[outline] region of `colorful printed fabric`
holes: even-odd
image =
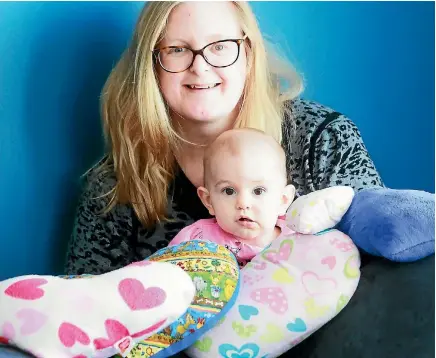
[[[112,272],[97,276],[60,277],[31,275],[14,278],[0,282],[0,341],[15,345],[37,357],[46,358],[107,358],[119,353],[124,355],[138,342],[169,325],[185,313],[195,294],[195,287],[189,275],[177,266],[159,262],[142,261]]]
[[[201,358],[219,357],[230,358],[272,358],[280,355],[306,338],[334,317],[345,307],[356,290],[360,275],[360,257],[357,249],[348,236],[336,230],[328,230],[317,235],[293,234],[279,236],[272,244],[241,270],[242,286],[236,303],[227,314],[223,322],[209,331],[186,351],[190,357]]]
[[[170,263],[180,267],[190,276],[196,288],[196,295],[185,314],[169,326],[136,345],[126,357],[132,358],[154,358],[169,357],[190,346],[212,327],[216,326],[234,304],[239,293],[239,267],[234,255],[224,247],[217,244],[196,240],[161,249],[147,260]]]

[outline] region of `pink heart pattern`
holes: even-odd
[[[8,321],[4,323],[0,332],[0,336],[1,336],[8,340],[13,340],[15,336],[15,330],[12,324]]]
[[[90,344],[90,339],[88,335],[81,329],[75,325],[70,323],[65,322],[60,325],[58,332],[58,336],[60,340],[64,346],[70,348],[74,346],[78,342],[86,346]]]
[[[20,332],[23,335],[30,335],[38,331],[46,324],[47,320],[47,315],[37,310],[30,308],[25,308],[20,310],[16,314],[17,318],[22,321]]]
[[[265,251],[262,255],[266,260],[271,262],[275,264],[277,264],[281,261],[283,261],[288,260],[292,252],[293,243],[292,240],[283,240],[278,250],[273,250],[273,249]]]
[[[112,319],[105,320],[105,327],[108,338],[103,338],[105,337],[98,338],[93,341],[94,347],[99,350],[107,348],[112,347],[119,342],[124,339],[130,340],[134,338],[146,336],[151,334],[155,331],[162,327],[166,320],[163,320],[153,325],[142,331],[138,332],[134,334],[130,334],[129,330],[120,322]]]
[[[243,284],[246,285],[252,285],[256,283],[262,281],[260,280],[264,279],[264,276],[260,275],[256,275],[253,277],[246,274],[245,273],[242,277]]]
[[[108,338],[98,338],[93,341],[94,347],[99,350],[106,348],[112,347],[114,344],[122,339],[131,336],[128,330],[123,324],[116,320],[109,319],[105,321],[105,327]]]
[[[196,290],[188,275],[179,268],[169,264],[141,261],[133,263],[131,267],[99,276],[43,276],[31,275],[0,282],[0,343],[13,344],[22,348],[29,352],[34,351],[36,356],[44,357],[59,353],[78,358],[87,357],[92,352],[97,353],[93,344],[95,340],[102,347],[109,344],[108,353],[126,352],[137,342],[153,334],[167,325],[169,317],[179,317],[191,302]],[[113,302],[126,309],[113,313]],[[103,324],[111,320],[119,323],[109,329]],[[41,338],[48,343],[41,346]],[[116,296],[108,300],[108,294]],[[152,311],[152,318],[147,314]]]
[[[11,285],[4,291],[6,295],[15,298],[27,300],[35,300],[39,299],[44,296],[44,291],[38,287],[45,284],[49,281],[41,278],[29,278],[16,282]]]
[[[152,309],[161,305],[166,301],[166,295],[165,291],[158,287],[152,287],[145,289],[142,283],[136,279],[128,278],[123,280],[119,283],[118,288],[119,292],[122,298],[132,311]]]
[[[330,256],[323,258],[321,261],[322,264],[324,265],[324,264],[328,266],[330,270],[333,270],[336,265],[336,257],[334,256]]]
[[[310,295],[314,295],[328,293],[335,289],[336,289],[337,283],[333,278],[321,278],[315,273],[310,271],[306,271],[302,276],[302,283],[306,291]]]
[[[268,288],[262,288],[253,290],[250,296],[254,301],[260,303],[265,304],[274,312],[278,314],[284,314],[288,309],[288,305],[286,297],[283,291],[280,287],[270,287]]]
[[[267,265],[266,262],[254,262],[256,263],[252,263],[252,267],[257,270],[262,270],[266,269]]]

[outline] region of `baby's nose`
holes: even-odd
[[[239,195],[237,201],[237,209],[242,210],[246,210],[250,208],[250,202],[249,198],[245,195]]]

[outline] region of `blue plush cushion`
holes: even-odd
[[[435,253],[435,195],[424,191],[408,190],[399,190],[380,188],[364,189],[356,194],[349,209],[342,219],[337,228],[349,236],[357,246],[370,254],[387,258],[393,261],[404,262],[415,261]]]

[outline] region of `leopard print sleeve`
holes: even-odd
[[[120,268],[132,262],[134,258],[134,251],[129,242],[132,229],[132,211],[129,207],[117,204],[107,215],[101,213],[108,201],[106,194],[115,184],[115,178],[107,175],[90,176],[86,184],[77,208],[73,232],[68,246],[65,273],[70,275],[91,274],[100,274]]]
[[[370,157],[357,126],[351,120],[344,116],[337,114],[337,118],[328,123],[320,132],[318,137],[312,142],[314,147],[312,156],[313,160],[312,168],[313,182],[315,188],[320,189],[337,185],[345,185],[350,186],[356,191],[370,187],[384,186],[380,176],[375,167],[374,163]]]
[[[367,150],[357,127],[350,119],[330,108],[314,102],[301,99],[297,99],[287,104],[292,116],[286,116],[283,125],[283,146],[286,152],[289,180],[296,188],[298,195],[304,195],[313,191],[336,185],[345,185],[350,186],[357,191],[367,187],[384,185]]]

